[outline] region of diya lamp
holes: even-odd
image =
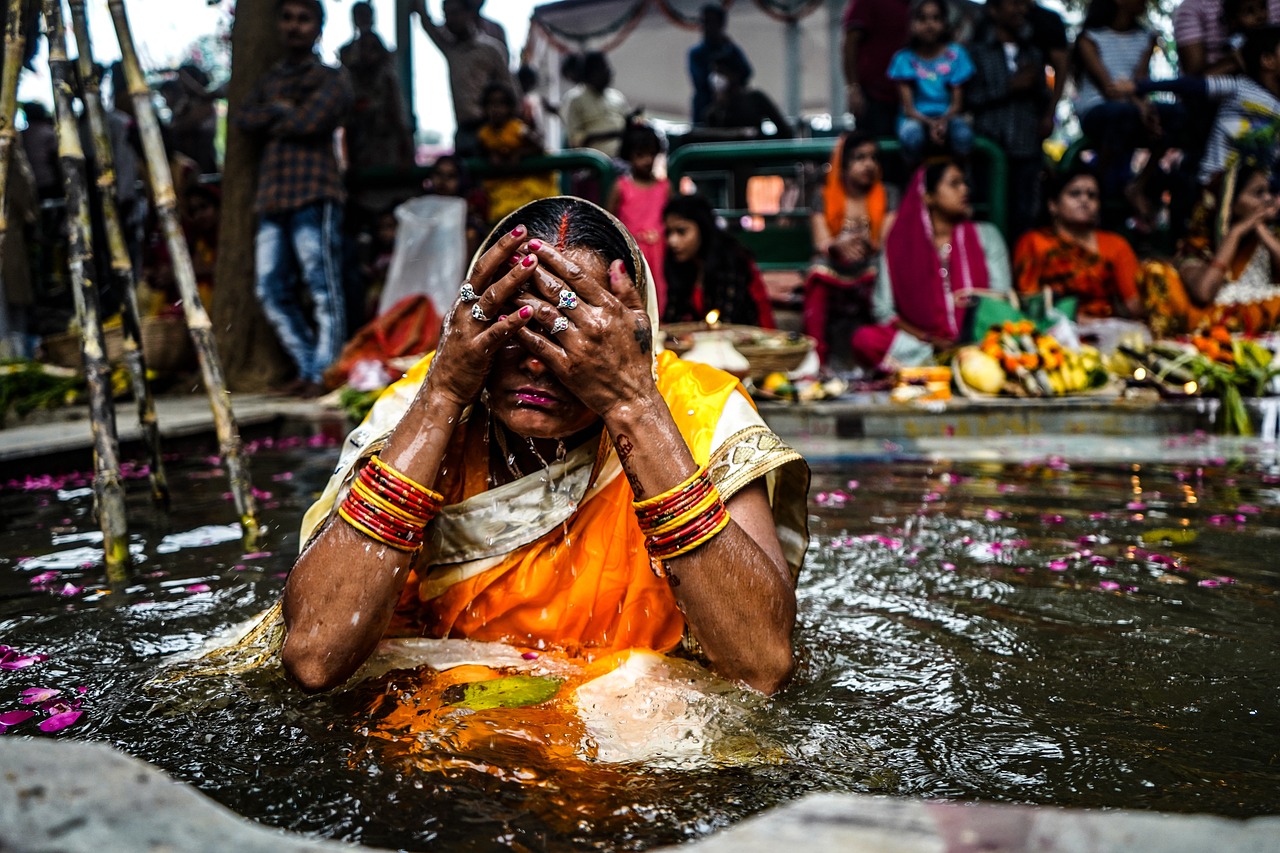
[[[719,328],[720,311],[712,309],[705,318],[705,330],[692,333],[693,345],[682,357],[685,360],[702,363],[725,371],[740,378],[745,378],[750,372],[751,366],[749,360],[734,347],[731,334]]]

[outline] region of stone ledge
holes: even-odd
[[[783,849],[845,853],[990,853],[1160,850],[1164,853],[1199,853],[1216,848],[1241,853],[1274,853],[1280,833],[1280,816],[1235,820],[1212,816],[1114,810],[1090,810],[823,793],[777,807],[699,841],[667,849],[668,853],[774,853]],[[0,850],[18,853],[240,853],[336,853],[370,849],[329,841],[317,841],[250,822],[155,768],[101,743],[5,736],[0,745]]]
[[[240,817],[189,786],[177,782],[153,766],[99,743],[6,736],[0,740],[0,850],[18,853],[286,853],[342,853],[365,848],[329,841],[317,841],[262,826]]]
[[[860,853],[1011,853],[1015,851],[1101,853],[1154,849],[1166,853],[1202,853],[1209,850],[1229,850],[1235,853],[1274,853],[1280,834],[1280,816],[1237,820],[1210,816],[1112,810],[1077,810],[1045,807],[907,799],[879,796],[826,793],[811,795],[749,819],[698,842],[666,850],[705,853],[775,853],[787,850]]]

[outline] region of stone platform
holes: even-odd
[[[1219,817],[1115,810],[1099,811],[826,793],[810,796],[763,813],[699,841],[666,850],[694,853],[772,853],[789,850],[841,853],[1053,853],[1117,853],[1140,850],[1186,853],[1220,850],[1235,853],[1274,853],[1280,834],[1280,816],[1233,820]],[[321,853],[370,849],[294,835],[247,821],[155,768],[103,744],[6,736],[0,745],[0,850],[22,853],[282,853]]]

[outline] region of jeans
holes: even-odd
[[[903,149],[903,154],[909,162],[918,163],[923,157],[926,147],[929,142],[928,134],[923,123],[917,120],[903,117],[898,121],[898,137]],[[947,123],[947,143],[951,152],[959,156],[965,156],[972,150],[974,135],[971,127],[964,119],[953,117]]]
[[[345,341],[345,298],[341,273],[342,205],[324,199],[290,211],[262,216],[259,221],[255,244],[256,294],[283,347],[297,365],[299,378],[318,383],[325,369],[336,360]],[[314,315],[310,322],[303,312],[298,293],[298,278],[309,294]]]

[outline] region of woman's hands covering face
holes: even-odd
[[[538,240],[530,241],[526,249],[540,261],[529,290],[518,295],[514,303],[531,310],[536,327],[523,324],[514,332],[517,339],[553,371],[559,381],[588,407],[602,417],[619,404],[638,400],[655,389],[652,371],[652,329],[639,290],[627,274],[622,260],[614,260],[606,267],[592,251],[570,249],[564,254]]]
[[[439,344],[428,378],[428,384],[459,406],[469,405],[476,399],[492,366],[494,355],[534,317],[533,308],[528,307],[504,314],[516,295],[527,286],[538,271],[539,261],[532,253],[519,257],[517,251],[528,235],[524,225],[518,225],[514,230],[504,235],[478,259],[444,323]]]

